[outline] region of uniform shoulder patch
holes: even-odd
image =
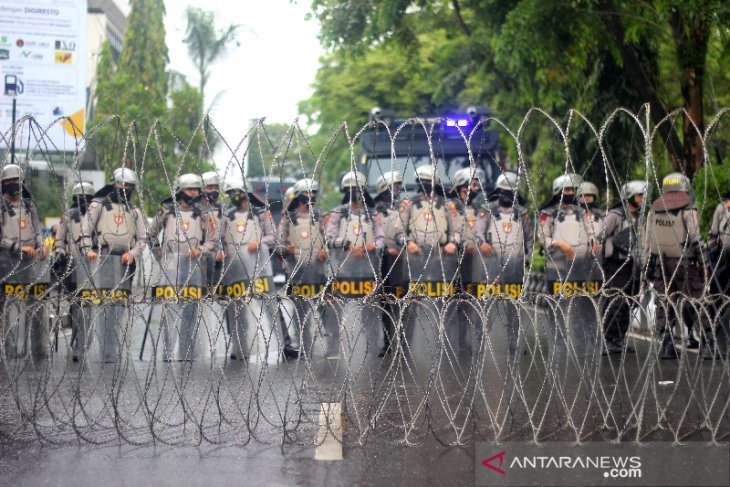
[[[544,223],[549,219],[551,215],[549,213],[542,211],[541,211],[539,215],[539,217],[540,223]]]

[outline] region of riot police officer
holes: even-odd
[[[279,235],[287,273],[287,293],[292,299],[294,306],[292,324],[292,329],[289,333],[289,343],[285,344],[284,354],[289,357],[295,357],[300,354],[311,355],[318,330],[322,329],[324,309],[316,305],[311,298],[320,293],[326,282],[324,264],[327,258],[323,213],[317,204],[317,197],[320,187],[317,181],[308,178],[304,178],[297,181],[292,188],[291,199],[285,199],[286,206],[280,222]]]
[[[336,314],[339,322],[339,340],[327,340],[325,352],[328,356],[334,352],[331,345],[338,344],[344,361],[352,364],[360,362],[368,352],[380,348],[382,343],[381,329],[365,325],[369,320],[366,313],[374,309],[366,305],[361,305],[362,301],[350,298],[361,298],[375,295],[380,273],[380,251],[383,247],[385,238],[382,223],[382,216],[375,211],[373,201],[367,190],[365,175],[359,172],[352,171],[345,174],[339,184],[343,195],[342,204],[334,209],[325,227],[326,242],[330,250],[327,270],[331,295],[347,299],[343,300],[330,300],[328,305],[333,307],[342,306]],[[328,335],[334,337],[338,336],[334,331],[328,329]]]
[[[605,300],[603,313],[606,320],[604,327],[604,335],[606,343],[605,354],[633,353],[633,348],[625,344],[625,337],[631,321],[630,299],[637,294],[640,282],[638,278],[641,270],[641,235],[643,231],[640,225],[642,207],[648,186],[645,181],[634,180],[626,183],[621,188],[620,201],[608,210],[605,223],[604,259],[605,289],[609,292]]]
[[[373,199],[367,191],[365,174],[352,171],[344,175],[340,184],[340,189],[344,193],[341,205],[334,209],[326,226],[326,242],[328,247],[337,251],[337,257],[331,269],[334,273],[333,294],[349,297],[359,297],[369,294],[375,290],[375,284],[381,267],[374,252],[383,248],[385,238],[381,216],[375,212]],[[344,282],[355,285],[339,286],[340,278],[344,278]]]
[[[227,297],[231,300],[227,310],[231,327],[231,345],[230,358],[244,360],[256,355],[266,360],[275,360],[281,352],[278,333],[272,333],[272,319],[268,304],[262,299],[253,299],[246,304],[242,298],[271,293],[273,286],[273,276],[269,250],[276,242],[272,221],[265,208],[265,203],[259,199],[249,181],[233,180],[226,183],[225,190],[231,201],[231,206],[224,215],[222,230],[222,239],[225,257],[224,268],[224,279]],[[273,339],[277,343],[268,343]]]
[[[88,207],[92,200],[95,192],[92,185],[86,182],[82,182],[75,185],[72,190],[72,197],[73,201],[58,225],[53,244],[53,266],[52,270],[57,280],[67,292],[74,293],[77,285],[76,266],[86,256],[82,254],[83,236],[82,220],[86,218]],[[79,336],[79,332],[84,333],[88,326],[79,325],[87,321],[77,299],[72,301],[70,310],[71,318],[72,336],[71,343],[74,347],[73,360],[78,361],[78,353],[83,347],[83,340]]]
[[[162,301],[164,307],[163,342],[163,361],[177,360],[188,361],[196,359],[199,354],[197,342],[198,316],[198,302],[202,296],[205,278],[200,261],[214,252],[219,238],[217,229],[212,227],[205,209],[199,204],[203,188],[201,176],[189,173],[180,175],[175,182],[174,195],[164,200],[160,209],[150,225],[149,234],[153,254],[160,263],[161,269],[160,281],[154,290],[154,296]]]
[[[209,217],[213,219],[209,223],[215,228],[220,229],[223,217],[223,207],[220,201],[220,180],[217,172],[213,171],[203,172],[201,176],[203,183],[203,196],[201,199],[201,204],[208,209]],[[221,243],[217,242],[215,251],[209,255],[207,262],[206,274],[208,286],[212,293],[219,284],[224,256]]]
[[[540,210],[538,239],[547,253],[545,270],[548,293],[553,296],[559,309],[555,311],[555,319],[550,323],[555,325],[555,357],[561,359],[567,357],[567,350],[572,349],[577,356],[593,357],[599,341],[598,318],[591,300],[600,292],[600,283],[595,277],[596,257],[600,253],[601,246],[596,235],[593,214],[578,204],[577,193],[583,180],[578,174],[568,173],[554,179],[552,186],[553,198]]]
[[[605,220],[606,216],[604,211],[598,206],[599,191],[597,187],[594,183],[587,181],[582,181],[578,191],[578,205],[586,209],[590,214],[590,223],[593,228],[592,231],[597,241],[602,243],[605,238],[604,234]]]
[[[708,236],[708,248],[711,259],[713,278],[710,283],[714,292],[727,295],[730,290],[730,192],[723,194],[720,202],[716,207],[714,211],[711,227]]]
[[[2,213],[0,228],[0,280],[3,284],[4,316],[2,322],[6,357],[11,358],[23,358],[30,349],[32,357],[43,358],[47,356],[49,344],[48,327],[43,313],[31,309],[33,300],[43,296],[49,278],[43,274],[41,264],[35,265],[46,258],[46,249],[42,235],[42,228],[37,209],[25,184],[24,170],[19,166],[12,163],[2,167],[2,174],[0,178]],[[32,284],[29,299],[23,299],[28,284]]]
[[[130,294],[137,261],[141,258],[147,239],[144,217],[140,209],[133,204],[131,198],[139,182],[132,168],[118,168],[113,173],[111,183],[98,191],[89,205],[87,218],[82,219],[82,231],[84,235],[84,252],[90,264],[77,267],[79,273],[77,279],[80,283],[82,304],[93,304],[93,326],[76,337],[81,341],[79,350],[87,352],[95,337],[101,349],[101,360],[105,362],[116,362],[123,353],[124,345],[128,343],[131,334],[128,329],[130,319],[126,304]]]
[[[704,330],[702,334],[702,357],[712,359],[718,352],[711,337],[710,325],[703,312],[697,317],[685,297],[698,298],[704,296],[705,280],[705,257],[702,251],[702,241],[699,233],[698,212],[694,206],[690,195],[691,187],[689,179],[681,173],[671,173],[662,180],[662,195],[653,202],[647,219],[644,252],[648,257],[647,276],[653,284],[656,295],[656,330],[662,340],[661,359],[677,359],[678,353],[674,344],[675,335],[681,336],[681,326],[686,325],[691,336],[693,323],[699,320]],[[678,303],[673,293],[681,293],[682,297]]]
[[[486,218],[477,219],[475,234],[476,241],[483,257],[470,269],[475,277],[486,269],[487,273],[481,285],[476,278],[469,281],[475,285],[484,287],[486,296],[507,297],[494,303],[487,323],[490,328],[493,321],[501,321],[507,333],[508,351],[511,356],[519,356],[519,307],[513,302],[521,296],[524,279],[525,264],[529,261],[534,247],[534,232],[532,222],[519,194],[519,176],[513,172],[505,172],[498,177],[494,190],[489,194]],[[484,295],[478,292],[478,296]]]
[[[404,224],[402,210],[408,204],[407,200],[400,201],[403,180],[400,171],[390,171],[380,175],[375,184],[375,209],[382,218],[385,236],[384,246],[385,250],[381,263],[381,274],[383,281],[383,296],[384,300],[382,314],[384,337],[384,344],[378,356],[382,357],[392,352],[397,324],[400,319],[400,307],[397,300],[404,294],[404,260],[402,254],[404,249],[403,234]]]

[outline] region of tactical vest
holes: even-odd
[[[498,205],[492,205],[490,208],[490,218],[487,237],[496,255],[506,257],[515,257],[524,255],[524,230],[522,227],[522,219],[519,210],[512,208],[505,208]]]
[[[325,242],[320,227],[319,219],[309,212],[301,214],[295,211],[288,229],[289,232],[286,238],[290,245],[296,247],[299,251],[299,262],[304,265],[308,265],[317,259],[320,251],[325,248]]]
[[[590,208],[588,211],[589,218],[588,220],[592,233],[596,241],[602,241],[605,237],[605,227],[606,221],[604,213],[600,209],[596,208]]]
[[[224,242],[227,247],[233,247],[237,248],[247,245],[252,240],[261,241],[263,232],[259,218],[251,209],[244,211],[239,211],[235,210],[228,213],[229,222],[227,226],[227,230],[224,237]]]
[[[683,217],[684,209],[665,212],[654,212],[652,218],[653,235],[648,235],[650,242],[650,251],[652,255],[663,256],[670,258],[679,258],[689,253],[689,249],[688,232]]]
[[[462,245],[476,246],[476,240],[475,229],[478,216],[478,210],[469,204],[465,205],[460,201],[452,201],[449,203],[456,216],[455,221],[457,228],[461,234],[461,241]]]
[[[587,256],[589,251],[589,243],[591,239],[589,233],[589,214],[582,209],[573,207],[568,212],[561,209],[556,210],[553,222],[553,240],[558,240],[563,241],[572,246],[578,259]]]
[[[170,253],[176,253],[187,254],[192,248],[197,248],[204,242],[205,236],[200,214],[190,209],[184,209],[180,208],[178,215],[171,211],[166,216],[163,237],[163,242],[166,250]]]
[[[367,210],[352,210],[346,207],[342,212],[342,216],[339,222],[338,238],[355,246],[362,246],[366,244],[375,242],[374,222],[369,216]]]
[[[414,241],[419,245],[445,245],[448,241],[448,217],[446,209],[439,199],[433,199],[432,208],[429,208],[429,203],[421,199],[414,202],[409,208],[408,227],[408,239]]]
[[[3,199],[3,205],[2,226],[0,227],[3,237],[18,243],[18,246],[25,246],[36,247],[36,231],[40,232],[41,229],[35,229],[33,226],[32,211],[32,203],[28,200],[22,200],[21,202],[13,204],[8,202]]]
[[[102,248],[110,252],[117,251],[128,251],[134,247],[136,240],[136,231],[137,227],[133,210],[126,205],[111,202],[107,200],[102,204],[102,208],[96,224],[98,245]]]

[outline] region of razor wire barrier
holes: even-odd
[[[332,246],[327,211],[305,197],[301,221],[284,211],[281,217],[299,240],[286,243],[278,231],[267,244],[263,224],[291,203],[271,188],[288,182],[294,168],[323,184],[319,196],[339,189],[332,186],[338,143],[344,144],[351,170],[362,169],[358,147],[363,134],[375,130],[390,143],[390,155],[370,162],[367,184],[391,168],[402,172],[407,189],[416,164],[432,164],[448,186],[452,174],[441,151],[444,120],[416,118],[395,126],[375,121],[352,132],[346,123],[323,148],[314,148],[296,122],[283,141],[272,140],[260,120],[236,144],[226,140],[206,118],[197,129],[216,133],[227,154],[228,167],[218,170],[222,181],[245,178],[246,159],[273,154],[257,193],[265,205],[264,211],[223,209],[221,226],[210,225],[202,237],[193,235],[193,218],[209,220],[213,212],[195,201],[191,210],[174,198],[167,203],[178,240],[171,248],[163,230],[132,263],[98,245],[95,262],[80,254],[58,267],[53,256],[30,258],[9,242],[0,243],[0,282],[2,286],[0,434],[10,438],[34,438],[43,443],[90,443],[247,445],[251,441],[273,444],[316,444],[331,436],[358,445],[373,437],[411,446],[433,438],[447,445],[463,445],[478,440],[680,442],[698,440],[719,443],[730,439],[730,368],[726,353],[712,353],[709,360],[687,348],[691,338],[726,351],[729,319],[723,253],[694,252],[692,265],[703,277],[698,286],[681,262],[662,273],[642,252],[649,236],[636,237],[630,250],[640,256],[613,269],[600,259],[604,243],[588,222],[575,224],[603,246],[578,258],[561,258],[549,249],[521,254],[513,248],[498,260],[464,246],[449,254],[444,243],[411,251],[402,239],[393,253],[361,229],[381,219],[375,211],[340,216],[353,240]],[[601,191],[602,210],[614,207],[613,197],[629,179],[642,179],[650,188],[640,208],[637,228],[642,229],[667,171],[659,125],[673,125],[686,114],[680,111],[653,125],[646,106],[637,114],[618,108],[598,126],[574,109],[561,122],[539,108],[530,110],[516,129],[492,116],[478,123],[499,133],[500,145],[513,154],[534,238],[544,241],[543,199],[545,180],[564,174],[592,174]],[[87,177],[83,155],[103,132],[113,135],[112,155],[100,163],[107,176],[124,163],[138,175],[134,201],[145,214],[144,229],[149,234],[158,211],[182,174],[208,170],[186,144],[178,140],[172,156],[165,141],[175,135],[158,123],[144,133],[113,118],[60,148],[48,146],[44,128],[27,116],[16,124],[16,151],[33,199],[65,215],[72,187]],[[728,137],[724,109],[710,122],[702,135],[705,164],[696,176],[703,179],[702,192],[694,194],[701,216],[722,202],[725,184],[709,156],[711,147]],[[475,130],[458,127],[447,137],[465,144],[459,167],[483,167],[489,172],[476,191],[488,198],[503,167],[494,160],[482,161]],[[605,328],[625,309],[632,324],[620,353],[606,355]],[[681,352],[677,360],[662,360],[664,342],[656,333],[658,314],[677,324],[669,333]],[[626,164],[616,160],[614,130],[632,131],[628,153],[642,178],[630,177]],[[190,254],[191,240],[215,235],[228,247],[217,264],[214,253]],[[408,142],[416,134],[428,144],[428,156],[416,156]],[[346,431],[336,431],[328,412],[339,402]],[[575,143],[585,144],[588,135],[593,157],[577,162]],[[614,281],[627,265],[631,270],[631,287]],[[454,234],[466,234],[467,219],[449,229]],[[52,182],[30,175],[41,164]],[[351,200],[365,199],[361,188],[346,193]],[[434,218],[434,205],[423,208],[424,218]],[[311,244],[312,231],[322,233],[319,244]],[[283,354],[293,344],[299,358]],[[287,275],[277,284],[276,266]],[[11,129],[0,140],[9,147]]]

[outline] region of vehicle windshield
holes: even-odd
[[[432,163],[430,156],[412,156],[410,157],[397,158],[383,157],[378,158],[374,157],[367,160],[368,178],[368,186],[373,188],[378,178],[387,172],[394,170],[398,171],[403,177],[404,188],[408,191],[415,191],[417,187],[415,176],[415,172],[418,167]],[[458,156],[450,156],[437,158],[436,165],[438,171],[443,185],[447,189],[451,187],[451,180],[455,173],[462,168],[469,167],[469,158],[463,154]],[[488,165],[484,169],[487,177],[485,183],[493,181],[492,167]]]

